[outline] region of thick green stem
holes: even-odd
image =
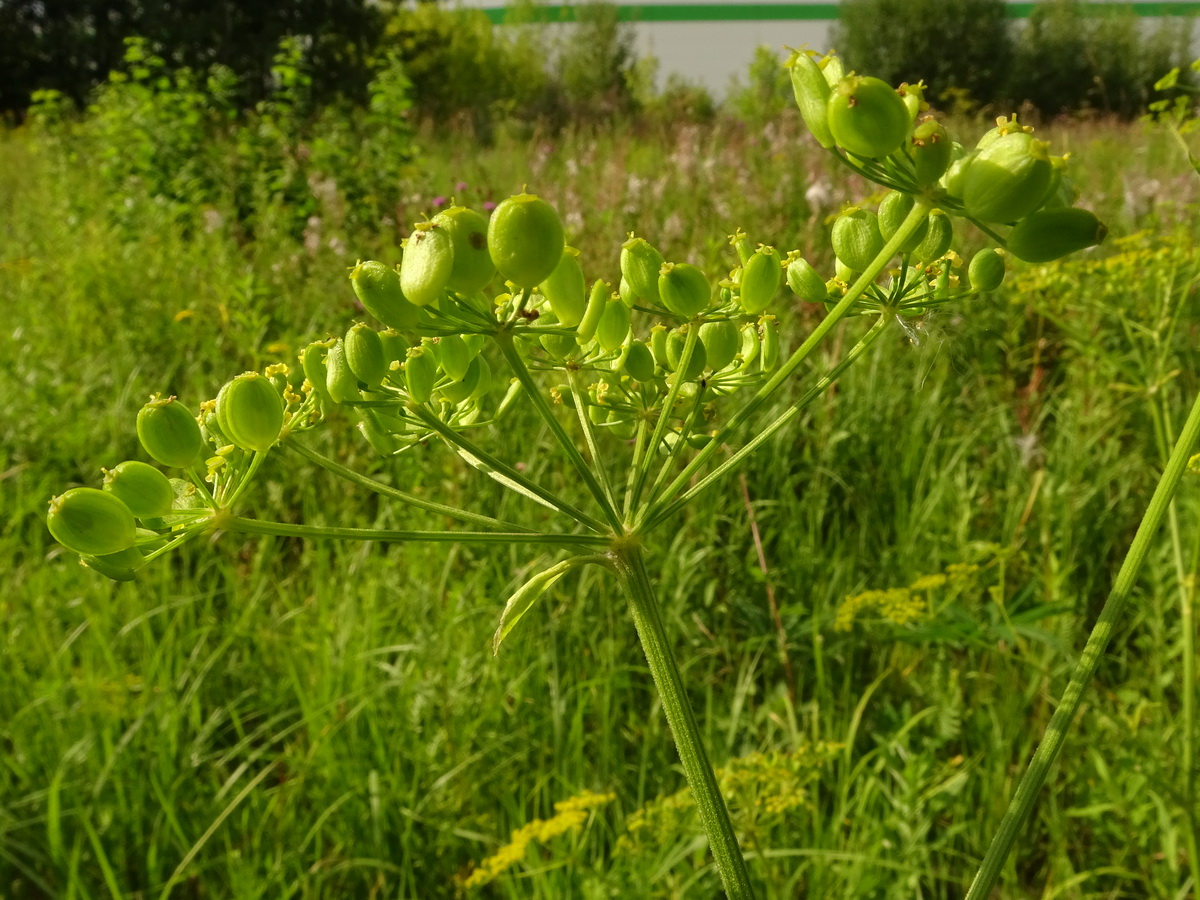
[[[1085,691],[1098,666],[1123,612],[1152,540],[1161,525],[1200,431],[1200,396],[1197,397],[1179,439],[1174,448],[1104,606],[1093,628],[1060,702],[1002,820],[965,900],[983,900],[990,897],[1003,865],[1066,738],[1067,733],[1082,702]]]
[[[701,733],[670,646],[640,549],[634,545],[613,550],[612,559],[626,594],[632,616],[669,724],[692,796],[707,836],[726,893],[731,900],[753,900],[753,893],[744,859],[712,767],[703,745]]]
[[[781,367],[734,415],[709,444],[703,448],[662,493],[664,501],[676,495],[708,461],[723,442],[755,413],[796,370],[853,306],[926,219],[929,213],[928,206],[918,201],[872,263],[849,288],[846,294]]]
[[[511,533],[448,531],[399,531],[362,528],[325,527],[263,521],[232,516],[223,516],[214,520],[216,525],[223,530],[232,532],[306,538],[325,538],[380,542],[488,543],[547,544],[570,546],[603,546],[608,542],[601,536],[582,534]]]

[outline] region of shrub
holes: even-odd
[[[935,100],[950,87],[967,91],[977,102],[988,103],[1001,99],[1012,60],[1012,41],[1005,0],[843,0],[831,41],[845,60],[847,70],[870,71],[889,83],[914,82],[923,77],[930,88],[926,96]]]

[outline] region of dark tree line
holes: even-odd
[[[122,61],[125,37],[143,36],[171,63],[201,70],[216,63],[227,67],[239,76],[245,103],[261,97],[267,84],[272,59],[283,36],[298,36],[311,43],[309,54],[315,96],[323,100],[345,95],[361,101],[369,78],[369,61],[386,15],[380,5],[361,0],[0,0],[0,113],[20,116],[36,89],[56,89],[80,103]]]

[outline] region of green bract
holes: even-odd
[[[447,287],[454,269],[455,258],[453,241],[448,230],[431,223],[419,223],[406,242],[400,269],[400,284],[406,299],[418,306],[428,306],[436,302]]]
[[[60,544],[80,554],[100,556],[119,552],[132,546],[136,538],[136,526],[134,515],[124,503],[114,495],[92,488],[81,487],[70,489],[50,501],[47,525],[52,535]]]
[[[496,270],[489,253],[487,243],[488,218],[476,211],[462,206],[453,206],[434,216],[431,223],[450,237],[453,253],[453,263],[446,287],[462,294],[473,294],[484,288],[491,280]]]
[[[620,257],[620,267],[623,278],[627,281],[636,297],[650,303],[660,303],[659,286],[659,276],[665,260],[655,248],[642,238],[631,237],[622,246]]]
[[[783,275],[780,256],[773,247],[760,247],[743,266],[740,282],[739,303],[747,314],[757,314],[766,308],[777,293]]]
[[[852,209],[844,213],[835,220],[831,235],[831,242],[836,258],[848,268],[856,272],[864,271],[868,267],[883,248],[884,244],[876,215],[868,210]]]
[[[125,504],[135,517],[144,519],[162,516],[171,511],[174,498],[174,491],[168,477],[158,469],[144,462],[129,460],[121,463],[105,473],[103,488]]]
[[[969,164],[962,176],[962,200],[967,213],[974,218],[984,222],[1001,223],[1015,222],[1038,208],[1044,200],[1053,176],[1053,167],[1046,149],[1047,145],[1021,131],[1001,136],[981,150]]]
[[[233,444],[245,450],[266,451],[278,440],[284,418],[284,404],[281,396],[269,379],[256,372],[247,372],[226,383],[218,393],[216,412],[221,429]]]
[[[851,75],[842,79],[831,93],[827,105],[828,125],[835,142],[849,152],[864,158],[882,158],[901,148],[911,124],[909,113],[902,99],[891,86],[877,78]]]
[[[166,399],[156,398],[147,403],[137,414],[136,428],[139,439],[147,453],[158,462],[167,466],[184,468],[193,464],[201,452],[203,441],[197,420],[188,409],[173,396]]]
[[[383,324],[403,331],[415,327],[420,310],[404,297],[398,272],[378,261],[371,260],[357,263],[350,275],[354,292],[364,308]]]
[[[541,283],[540,288],[552,311],[562,325],[569,328],[577,326],[583,318],[587,301],[587,290],[585,276],[578,258],[578,250],[569,246],[564,248],[560,261],[551,274]]]
[[[669,310],[686,318],[691,318],[706,308],[711,297],[711,288],[703,272],[696,267],[686,263],[664,263],[660,270],[658,282],[658,294],[661,301]]]
[[[387,372],[387,362],[381,338],[378,333],[364,324],[358,322],[348,330],[343,341],[343,350],[347,364],[357,379],[371,388],[379,387]]]
[[[523,193],[502,201],[493,212],[488,226],[487,239],[488,248],[496,268],[504,278],[521,288],[530,289],[537,286],[553,273],[559,263],[565,248],[564,231],[557,213],[549,204],[532,194]]]
[[[1107,227],[1091,212],[1083,209],[1069,207],[1044,210],[1029,215],[1016,225],[1008,235],[1007,244],[1009,251],[1015,256],[1027,262],[1039,263],[1053,261],[1069,254],[1101,243],[1107,235]]]

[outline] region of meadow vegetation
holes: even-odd
[[[630,230],[651,237],[663,252],[718,274],[737,226],[780,247],[804,247],[827,266],[829,216],[871,189],[830,165],[790,110],[761,125],[727,114],[700,121],[662,115],[561,128],[498,119],[484,143],[473,121],[452,132],[407,124],[408,74],[396,66],[366,112],[293,117],[304,74],[281,57],[280,90],[232,128],[215,101],[195,102],[146,52],[82,121],[47,98],[31,125],[0,137],[1,329],[0,540],[4,665],[0,704],[0,893],[13,897],[710,897],[719,889],[635,635],[615,586],[589,569],[562,582],[493,659],[490,646],[502,599],[527,575],[528,559],[507,548],[345,545],[227,534],[144,569],[130,585],[104,581],[62,552],[45,531],[46,500],[65,485],[96,483],[96,461],[139,457],[132,419],[151,392],[210,397],[230,374],[280,361],[361,317],[345,274],[358,258],[392,258],[409,222],[458,198],[481,207],[530,186],[560,210],[572,243],[618,276],[616,247]],[[1075,159],[1075,184],[1113,231],[1104,249],[1059,263],[1020,267],[995,294],[896,325],[842,381],[704,503],[686,510],[657,549],[664,612],[757,885],[769,898],[961,896],[1053,707],[1156,481],[1169,439],[1197,390],[1197,184],[1167,132],[1151,125],[1065,120],[1044,129]],[[1179,496],[1180,546],[1160,535],[1078,726],[1006,871],[1001,897],[1181,897],[1195,891],[1195,798],[1184,750],[1181,615],[1195,588],[1200,487],[1189,477]],[[447,522],[354,492],[275,457],[256,510],[277,520],[437,529]],[[419,495],[492,501],[496,517],[520,517],[511,496],[486,479],[463,480],[458,460],[432,443],[380,462],[363,442],[325,438],[318,449]],[[499,455],[543,472],[550,436],[533,416],[495,432]],[[798,303],[782,311],[796,335],[818,317]],[[836,343],[848,347],[866,327],[849,319]]]

